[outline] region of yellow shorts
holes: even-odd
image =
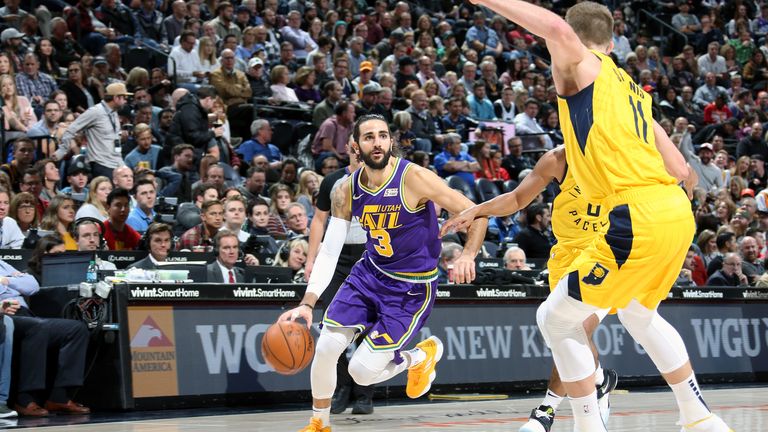
[[[624,308],[633,298],[648,308],[655,308],[668,294],[679,273],[695,232],[695,226],[690,204],[683,190],[676,186],[663,186],[659,185],[632,190],[607,198],[603,203],[610,211],[608,229],[599,235],[571,264],[566,272],[569,296],[599,308]]]
[[[569,246],[565,246],[560,243],[553,246],[550,252],[550,257],[547,263],[549,287],[551,292],[554,290],[557,284],[564,275],[576,257],[580,255],[584,248],[576,248]],[[588,242],[585,247],[589,245]]]

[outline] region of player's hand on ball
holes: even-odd
[[[473,258],[462,254],[454,263],[454,268],[453,275],[455,283],[460,284],[469,283],[473,281],[475,277],[475,263]]]
[[[310,328],[312,324],[312,309],[306,305],[301,305],[297,307],[287,311],[280,316],[278,321],[295,321],[299,318],[303,318],[305,321],[308,328]]]
[[[451,233],[453,233],[467,229],[477,216],[477,210],[476,206],[474,206],[465,210],[459,214],[452,217],[447,221],[443,225],[440,233],[441,237]]]

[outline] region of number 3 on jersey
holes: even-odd
[[[378,244],[373,246],[381,256],[387,257],[391,257],[393,254],[393,250],[391,245],[391,241],[389,233],[383,229],[369,230],[370,237],[378,241]]]

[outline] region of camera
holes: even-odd
[[[174,197],[161,197],[163,196],[157,198],[157,201],[153,209],[155,210],[156,214],[156,221],[161,222],[167,223],[171,223],[175,222],[175,218],[178,208],[178,199]]]

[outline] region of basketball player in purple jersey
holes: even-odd
[[[378,115],[366,115],[357,120],[353,133],[352,151],[364,165],[334,190],[331,219],[301,305],[281,315],[280,320],[303,318],[311,326],[313,306],[331,279],[352,217],[356,216],[367,233],[366,251],[326,310],[311,369],[311,383],[313,398],[313,416],[302,432],[330,432],[330,403],[336,384],[336,363],[340,355],[352,342],[357,332],[369,330],[368,335],[351,358],[349,373],[360,386],[380,383],[408,369],[407,396],[416,399],[428,391],[435,377],[435,367],[442,355],[443,348],[440,340],[433,336],[421,342],[412,350],[404,350],[425,323],[434,303],[437,284],[437,265],[441,247],[437,217],[433,203],[456,215],[474,204],[430,171],[392,155],[393,140],[386,120]],[[453,265],[456,283],[469,283],[475,278],[474,259],[480,248],[487,226],[487,218],[478,218],[469,227],[467,243],[461,256]]]

